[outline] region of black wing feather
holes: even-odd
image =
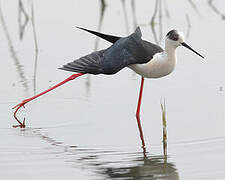
[[[114,43],[121,38],[121,37],[110,35],[101,33],[87,29],[80,27],[76,27],[82,30],[86,31],[99,37],[103,39],[112,43]]]
[[[98,74],[114,74],[116,73],[125,67],[132,64],[141,64],[149,62],[153,57],[157,53],[164,51],[162,48],[156,45],[141,39],[142,35],[139,26],[132,35],[123,38],[109,35],[103,34],[82,28],[79,28],[96,35],[115,44],[106,49],[94,52],[78,59],[65,65],[60,69],[68,71],[83,73]]]
[[[163,51],[163,49],[159,46],[150,42],[143,40],[142,41],[143,45],[146,50],[147,56],[148,58],[146,59],[151,60],[156,53],[159,53]]]
[[[83,73],[98,74],[102,73],[102,68],[100,64],[101,60],[102,62],[103,54],[105,50],[100,50],[102,51],[96,51],[90,54],[73,61],[67,64],[60,68],[58,69],[69,71]]]

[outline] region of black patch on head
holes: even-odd
[[[179,35],[177,31],[176,30],[172,30],[168,32],[166,36],[170,39],[176,41],[179,39]]]

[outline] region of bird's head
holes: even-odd
[[[179,46],[183,46],[187,48],[195,53],[201,57],[204,58],[202,55],[197,52],[184,42],[184,37],[183,33],[176,30],[172,30],[168,32],[166,36],[166,42],[167,46],[173,47],[176,48]]]

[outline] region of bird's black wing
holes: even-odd
[[[108,48],[100,51],[96,51],[86,56],[80,58],[63,66],[61,69],[69,71],[84,73],[97,74],[114,74],[116,73],[125,67],[132,64],[141,64],[146,63],[151,60],[154,55],[155,54],[163,50],[158,46],[146,41],[143,41],[141,38],[142,35],[139,26],[132,35],[127,36],[129,37],[120,38],[111,46]]]
[[[155,54],[163,51],[164,50],[160,47],[156,45],[141,39],[142,34],[140,28],[136,28],[135,32],[127,37],[121,38],[117,41],[110,47],[104,52],[104,59],[101,64],[102,64],[104,74],[114,74],[124,68],[132,64],[143,64],[148,62],[152,59]]]
[[[159,46],[150,42],[143,40],[142,39],[142,43],[144,47],[146,50],[147,55],[148,59],[147,57],[147,61],[146,63],[151,60],[156,53],[159,53],[163,51],[163,49]]]
[[[140,43],[144,46],[142,47],[146,49],[146,53],[148,54],[148,60],[152,59],[152,58],[156,53],[164,51],[163,50],[163,49],[157,45],[144,40],[141,40],[143,41],[138,43]],[[95,31],[80,27],[76,27],[82,30],[86,31],[99,37],[109,42],[114,43],[120,39],[122,38],[124,37],[122,37],[111,35],[100,33]],[[139,37],[141,37],[141,32],[139,32]],[[138,26],[138,28],[136,30],[140,28]]]
[[[114,43],[121,38],[121,37],[110,35],[101,33],[91,30],[80,27],[76,27],[82,30],[86,31],[99,37],[103,39],[112,43]]]
[[[60,68],[58,69],[69,71],[83,73],[98,74],[102,73],[102,69],[101,62],[102,62],[105,50],[99,50],[101,51],[96,51],[92,53],[71,62],[67,64]]]

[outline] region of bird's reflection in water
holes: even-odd
[[[17,132],[19,136],[30,137],[36,137],[34,138],[38,137],[49,144],[55,146],[63,145],[63,142],[58,141],[55,139],[49,136],[47,130],[46,132],[45,128],[31,128],[27,127],[29,128],[20,129]],[[56,128],[54,127],[49,127],[52,128]]]
[[[23,135],[25,137],[38,137],[45,142],[50,144],[52,148],[49,149],[53,148],[58,151],[57,158],[62,155],[62,161],[66,161],[73,168],[89,171],[102,179],[139,179],[143,180],[147,179],[169,179],[174,180],[179,179],[179,175],[174,163],[170,162],[170,158],[162,155],[158,156],[153,156],[148,153],[147,152],[144,156],[143,152],[136,152],[128,150],[121,148],[107,148],[107,149],[99,147],[87,147],[83,148],[76,145],[66,145],[62,142],[50,137],[48,132],[46,128],[26,128],[19,131],[19,135]],[[50,127],[53,128],[58,128],[56,127]]]
[[[107,167],[103,168],[99,167],[97,172],[103,175],[105,175],[111,178],[128,179],[157,179],[161,178],[166,179],[174,179],[172,180],[179,179],[179,177],[177,171],[174,164],[170,163],[169,163],[165,160],[163,156],[154,157],[150,157],[140,158],[134,159],[127,163],[128,164],[132,163],[133,165],[129,166],[119,167]]]
[[[176,180],[174,179],[179,179],[179,177],[175,167],[172,163],[165,163],[162,157],[151,157],[149,158],[140,158],[136,160],[137,162],[141,164],[129,167],[115,168],[102,168],[104,169],[104,173],[108,175],[111,178],[115,178],[134,179],[161,179],[159,178],[167,179],[171,179]]]
[[[96,151],[93,149],[91,150],[86,150],[85,156],[79,158],[75,158],[71,161],[74,163],[74,168],[78,168],[77,164],[82,165],[80,166],[83,170],[84,168],[88,169],[104,179],[144,179],[142,180],[149,179],[168,179],[175,180],[179,179],[178,171],[173,163],[169,162],[166,156],[148,156],[148,155],[144,157],[142,153],[119,152],[117,151]],[[70,153],[71,157],[74,155]]]

